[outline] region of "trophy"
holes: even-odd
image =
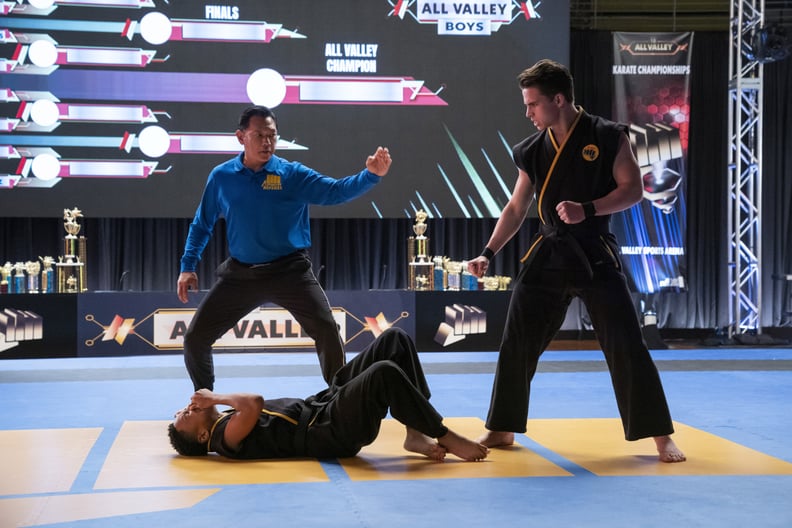
[[[73,209],[64,209],[64,227],[67,233],[64,239],[64,257],[56,265],[58,272],[58,293],[68,293],[87,291],[86,269],[87,249],[85,236],[78,236],[82,226],[76,221],[83,216],[78,208]]]
[[[25,266],[23,262],[18,262],[13,265],[14,275],[12,280],[13,288],[10,293],[26,293],[25,282],[25,273],[24,275]]]
[[[59,257],[56,264],[58,285],[57,290],[58,293],[78,293],[81,291],[80,286],[80,277],[82,277],[82,271],[84,268],[83,262],[79,262],[79,257],[67,255],[64,262],[64,257]]]
[[[36,261],[29,261],[24,263],[27,274],[27,293],[39,293],[40,289],[39,275],[41,267],[40,263]]]
[[[419,210],[416,214],[416,221],[413,226],[413,230],[416,236],[412,236],[408,237],[408,275],[409,289],[422,291],[434,289],[434,265],[428,256],[428,243],[429,239],[425,236],[427,226],[425,222],[428,216],[425,211]]]
[[[48,255],[44,257],[39,257],[43,267],[41,270],[41,279],[40,283],[41,289],[41,293],[53,293],[55,290],[54,275],[54,271],[52,267],[54,263],[54,259]]]
[[[469,272],[467,268],[467,261],[463,261],[461,264],[461,290],[475,291],[479,289],[479,283],[483,289],[483,281],[479,281],[477,277]]]
[[[449,261],[447,264],[447,289],[453,291],[458,291],[462,289],[461,277],[462,273],[463,263],[459,261]]]
[[[439,291],[444,291],[447,287],[447,271],[445,268],[445,264],[448,259],[441,256],[436,256],[432,259],[434,264],[434,290]]]
[[[495,276],[488,276],[483,278],[484,291],[496,291],[500,289],[501,280]]]
[[[0,267],[0,294],[5,294],[10,293],[9,288],[9,277],[11,276],[12,266],[8,261],[4,266]]]

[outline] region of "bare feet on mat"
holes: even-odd
[[[405,450],[424,455],[431,459],[438,461],[443,461],[447,453],[446,448],[440,445],[432,438],[408,427],[406,437],[403,446]]]
[[[503,447],[512,445],[514,442],[514,432],[494,431],[487,431],[477,439],[479,443],[487,447]]]
[[[445,448],[451,453],[464,460],[469,461],[474,461],[483,460],[487,455],[489,450],[486,446],[461,436],[449,429],[448,433],[438,439],[438,443]]]
[[[682,462],[686,460],[686,457],[680,449],[675,444],[669,435],[654,437],[658,452],[660,461],[670,463]]]

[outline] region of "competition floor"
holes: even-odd
[[[684,464],[657,463],[652,439],[628,443],[623,438],[604,361],[598,350],[550,350],[544,355],[534,382],[528,431],[512,449],[495,449],[484,462],[463,463],[451,455],[441,464],[402,451],[403,428],[387,419],[376,442],[353,459],[238,462],[215,457],[192,459],[178,457],[169,446],[165,428],[173,412],[187,403],[192,390],[179,355],[152,357],[0,360],[0,528],[22,526],[125,527],[398,527],[495,526],[564,527],[792,527],[792,348],[716,348],[652,351],[665,385],[677,431],[674,438],[689,458]],[[495,352],[421,354],[435,405],[457,431],[475,438],[482,432],[496,360]],[[305,396],[324,388],[315,356],[308,354],[216,354],[217,391],[256,391],[268,396]]]

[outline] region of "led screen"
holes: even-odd
[[[515,76],[544,56],[567,62],[569,27],[568,1],[272,0],[203,3],[192,0],[24,0],[2,3],[0,74],[0,216],[60,216],[64,208],[79,207],[88,217],[192,217],[210,169],[241,151],[233,132],[241,109],[252,103],[273,107],[279,123],[278,154],[336,178],[358,172],[378,145],[390,148],[394,161],[391,171],[374,190],[349,204],[313,208],[314,217],[391,218],[410,216],[422,208],[432,217],[497,217],[512,189],[516,174],[509,147],[534,130],[525,115]]]

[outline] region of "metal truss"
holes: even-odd
[[[729,193],[728,197],[729,275],[730,298],[729,309],[729,338],[736,334],[761,333],[760,313],[761,309],[761,214],[762,176],[762,133],[763,65],[755,59],[754,47],[756,33],[762,28],[764,21],[764,0],[732,0],[730,13],[731,21],[732,45],[730,49],[729,94]]]

